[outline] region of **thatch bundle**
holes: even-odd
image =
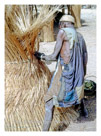
[[[32,65],[31,69],[33,74],[30,74],[29,70],[28,69],[28,63],[18,63],[12,64],[6,63],[5,70],[5,77],[6,75],[5,83],[5,87],[6,91],[5,96],[5,130],[8,131],[41,131],[42,129],[45,112],[44,103],[44,96],[46,92],[47,91],[51,76],[49,71],[46,67],[42,62],[39,62],[37,66],[34,65],[36,64],[30,64]],[[51,129],[49,130],[56,130],[58,129],[57,125],[65,123],[67,125],[69,124],[70,120],[75,119],[76,115],[77,116],[75,112],[71,109],[69,108],[65,109],[61,109],[61,107],[58,111],[56,107],[52,124],[51,125]]]
[[[53,16],[56,11],[59,7],[51,7],[51,9],[47,6],[43,6],[41,7],[43,8],[39,10],[46,10],[47,12],[46,16],[43,16],[43,13],[41,12],[40,13],[37,18],[32,14],[34,14],[33,10],[30,9],[29,6],[21,6],[17,5],[19,6],[6,6],[5,9],[5,130],[8,131],[38,131],[42,130],[43,123],[45,111],[44,96],[49,86],[50,81],[51,77],[51,73],[43,62],[39,61],[34,57],[33,56],[33,52],[36,50],[35,45],[36,38],[38,37],[38,34],[42,28],[44,26],[50,21],[53,19]],[[59,124],[65,122],[66,125],[77,116],[76,112],[73,109],[69,108],[64,109],[62,108],[58,108],[60,109],[55,108],[55,112],[51,126],[50,130],[57,130],[58,123]]]
[[[6,6],[5,9],[5,33],[6,45],[5,43],[6,48],[5,48],[7,53],[6,52],[6,58],[9,58],[9,61],[13,61],[10,57],[11,57],[13,53],[11,50],[13,50],[12,46],[17,47],[17,51],[15,50],[18,55],[17,57],[18,57],[25,60],[30,59],[32,59],[32,53],[36,50],[34,50],[36,38],[37,38],[39,33],[42,28],[53,20],[54,16],[53,16],[55,12],[59,9],[59,6],[54,6],[50,8],[50,6],[42,6],[41,10],[40,8],[40,13],[36,19],[36,17],[32,9],[32,13],[30,10],[29,6]],[[11,55],[9,56],[8,53],[9,55],[8,51],[9,52],[11,51],[12,53],[10,53]],[[44,14],[45,13],[47,14]]]

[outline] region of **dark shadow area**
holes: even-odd
[[[81,19],[81,27],[85,27],[89,25],[85,24],[87,22],[83,19]]]
[[[59,30],[59,22],[60,18],[64,15],[63,14],[62,12],[58,12],[57,14],[56,12],[56,16],[54,22],[54,35],[56,41],[57,34]]]
[[[81,116],[77,119],[77,123],[80,123],[88,121],[94,121],[96,117],[96,95],[92,96],[90,96],[85,99],[85,104],[88,111],[88,118],[83,118],[85,117]]]
[[[81,27],[87,27],[89,25],[84,24],[86,25],[82,25]]]
[[[84,23],[87,22],[83,19],[80,20],[82,25]]]

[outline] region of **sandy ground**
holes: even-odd
[[[90,79],[96,82],[96,10],[94,9],[82,9],[81,14],[82,27],[76,30],[78,31],[83,35],[87,45],[88,55],[88,56],[87,73],[86,78]],[[96,97],[94,96],[92,97],[88,97],[85,102],[88,110],[89,116],[90,117],[86,119],[82,117],[79,117],[77,121],[71,123],[67,129],[64,131],[95,131],[96,129]],[[43,42],[45,43],[40,43],[40,52],[43,52],[48,55],[49,54],[51,54],[53,52],[54,48],[56,42],[48,42],[50,43]],[[47,65],[49,68],[51,72],[53,72],[55,68],[56,62],[52,62],[52,63]]]

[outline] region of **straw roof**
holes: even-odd
[[[46,25],[52,21],[56,12],[60,7],[61,6],[50,6],[48,5],[40,6],[40,12],[38,16],[39,17],[36,17],[36,13],[34,12],[34,8],[31,9],[30,6],[26,5],[6,5],[5,8],[5,57],[6,61],[19,61],[31,59],[32,61],[32,55],[34,51],[35,41],[41,29]]]

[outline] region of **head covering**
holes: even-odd
[[[63,15],[60,20],[60,22],[70,22],[75,23],[74,17],[70,15]]]

